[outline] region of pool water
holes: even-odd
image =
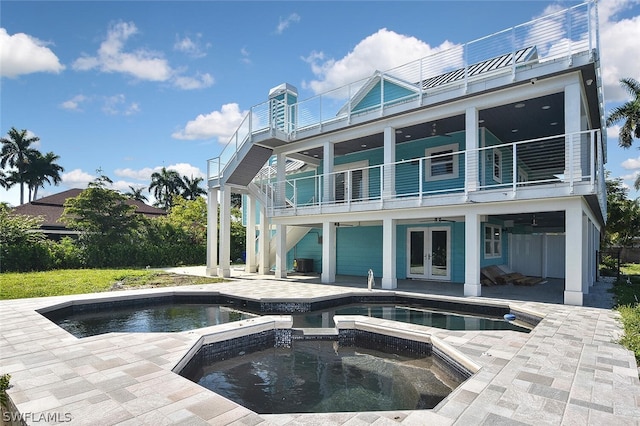
[[[70,333],[79,338],[112,332],[171,332],[184,331],[241,320],[257,316],[255,315],[223,306],[207,304],[181,304],[167,303],[148,306],[131,306],[114,308],[107,310],[90,310],[83,312],[67,313],[66,309],[46,314],[48,318]]]
[[[333,315],[360,315],[409,323],[451,330],[509,330],[527,332],[531,330],[501,319],[496,319],[427,309],[418,307],[390,305],[349,305],[319,312],[311,312],[293,315],[293,327],[300,328],[334,327]]]
[[[365,411],[429,409],[434,407],[461,383],[429,356],[410,357],[351,346],[341,347],[337,341],[315,340],[293,340],[291,348],[271,348],[200,366],[190,372],[187,378],[223,396],[260,414],[344,412]]]

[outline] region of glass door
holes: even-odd
[[[408,264],[407,277],[412,278],[438,280],[450,280],[450,245],[449,228],[445,227],[431,227],[427,228],[412,228],[408,229],[408,235],[407,239],[408,243]]]

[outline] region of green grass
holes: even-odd
[[[633,276],[635,275],[640,277],[640,264],[625,264],[621,265],[621,273],[628,276]]]
[[[198,277],[166,273],[161,271],[141,269],[76,269],[72,270],[60,270],[26,273],[0,273],[0,300],[37,297],[65,295],[110,291],[115,287],[122,289],[160,287],[221,282],[219,278]]]
[[[626,264],[623,268],[623,277],[614,283],[613,290],[616,302],[616,310],[620,313],[624,334],[619,343],[634,352],[637,362],[640,363],[640,265],[636,264]]]

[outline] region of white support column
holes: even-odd
[[[323,224],[322,255],[322,265],[321,282],[326,284],[335,283],[336,277],[336,238],[337,232],[335,223],[326,221]]]
[[[576,83],[565,87],[564,97],[565,141],[565,172],[564,170],[565,181],[574,181],[579,180],[582,175],[581,159],[582,155],[581,137],[579,133],[581,130],[581,94],[580,85]]]
[[[209,188],[208,191],[207,227],[207,261],[206,274],[209,276],[213,276],[217,275],[218,261],[218,188]]]
[[[278,224],[276,227],[275,237],[276,241],[276,261],[275,278],[287,278],[287,258],[286,235],[287,229],[286,225]]]
[[[579,200],[570,200],[565,211],[565,236],[566,240],[565,249],[565,281],[564,304],[582,306],[583,302],[583,281],[584,265],[583,216],[582,207]]]
[[[262,205],[260,207],[260,233],[258,242],[259,248],[258,250],[259,254],[259,258],[258,262],[259,266],[258,273],[261,275],[265,275],[269,273],[271,268],[270,259],[270,242],[271,236],[269,222],[266,213],[266,206]]]
[[[286,156],[283,154],[277,154],[276,174],[277,190],[276,198],[275,203],[278,208],[282,208],[286,207]]]
[[[479,158],[482,153],[477,150],[479,147],[479,123],[478,125],[479,114],[477,108],[473,107],[466,108],[465,119],[465,144],[467,153],[465,170],[466,186],[468,192],[475,191],[478,189],[479,183]]]
[[[464,296],[481,296],[480,270],[481,248],[484,245],[481,239],[481,216],[476,213],[467,213],[465,216],[465,273]]]
[[[334,192],[335,194],[333,168],[334,170],[334,144],[328,141],[324,143],[323,150],[323,186],[322,203],[330,203],[334,201]]]
[[[247,216],[246,219],[246,241],[245,248],[246,246],[245,271],[248,273],[255,273],[257,268],[256,261],[257,258],[256,253],[256,203],[254,198],[251,194],[244,196],[247,202],[246,211]]]
[[[397,236],[396,228],[397,222],[395,219],[384,218],[383,221],[383,267],[381,283],[381,287],[384,289],[393,289],[397,288],[396,258]]]
[[[384,166],[383,171],[384,175],[383,180],[383,199],[391,199],[395,197],[395,173],[396,151],[396,139],[395,128],[391,127],[385,127],[384,132],[384,145],[383,162]]]
[[[231,220],[231,192],[229,187],[221,187],[220,192],[220,228],[219,251],[219,259],[218,276],[227,278],[230,277],[230,266]]]

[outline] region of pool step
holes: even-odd
[[[292,331],[292,338],[302,340],[336,340],[339,334],[337,328],[293,328]]]

